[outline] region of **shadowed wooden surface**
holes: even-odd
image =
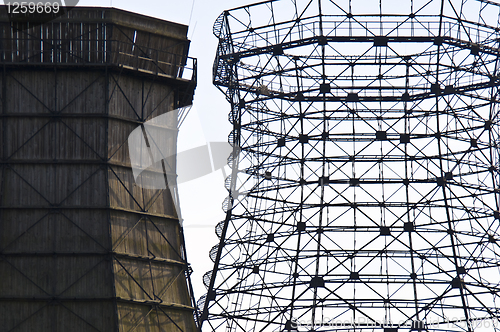
[[[51,22],[36,26],[9,22],[3,7],[0,11],[2,73],[1,77],[0,196],[0,330],[8,331],[195,331],[196,325],[182,230],[169,190],[143,189],[134,182],[127,140],[130,133],[141,124],[191,101],[196,83],[195,68],[182,68],[189,60],[195,67],[195,60],[186,58],[188,50],[187,27],[115,9],[79,7]],[[176,117],[172,116],[172,134],[163,142],[173,154],[176,150]],[[175,175],[175,165],[170,165],[166,172]]]

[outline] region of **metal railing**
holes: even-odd
[[[179,53],[173,53],[115,40],[89,39],[60,39],[56,40],[28,39],[2,39],[3,46],[0,50],[0,61],[4,64],[44,64],[77,65],[97,65],[101,64],[114,65],[128,69],[155,75],[187,80],[196,80],[196,71],[197,63],[196,59]]]

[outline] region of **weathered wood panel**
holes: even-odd
[[[82,255],[78,256],[60,255],[44,255],[40,253],[35,257],[27,254],[3,259],[0,263],[2,268],[0,272],[2,279],[9,281],[0,283],[0,291],[3,297],[14,298],[27,298],[49,299],[55,296],[61,300],[78,298],[79,299],[111,298],[113,296],[111,280],[111,272],[105,256],[101,255]]]
[[[85,208],[62,209],[56,212],[45,209],[27,209],[21,212],[17,209],[5,209],[0,226],[0,239],[3,253],[37,253],[37,254],[58,252],[65,253],[108,253],[109,245],[109,227],[107,223],[108,213],[105,209],[95,209]]]
[[[118,303],[118,317],[122,324],[122,331],[145,331],[152,332],[175,331],[193,331],[197,330],[193,321],[187,321],[181,318],[186,314],[186,311],[181,309],[174,309],[160,306],[158,309],[151,310],[150,306],[144,305],[132,305],[124,303]]]
[[[9,71],[5,83],[8,88],[8,95],[6,99],[6,113],[17,113],[50,114],[50,112],[55,110],[55,77],[54,71],[40,72],[35,70],[31,71],[23,70],[25,71]]]
[[[106,207],[106,199],[105,172],[97,165],[52,164],[42,163],[37,165],[29,164],[19,164],[10,164],[5,171],[4,187],[6,191],[3,197],[5,206],[10,207],[42,207],[73,206],[75,205],[87,207]]]
[[[16,116],[6,118],[6,135],[13,140],[6,148],[7,157],[11,160],[49,160],[58,159],[67,161],[72,160],[98,161],[106,158],[106,148],[103,146],[106,141],[106,129],[103,124],[107,121],[103,118],[60,118],[56,121],[47,117],[22,117]],[[67,142],[62,146],[59,142]]]
[[[117,211],[113,211],[110,216],[112,234],[113,250],[119,253],[134,255],[139,255],[153,257],[157,257],[174,261],[182,262],[181,242],[179,224],[177,220],[173,219],[161,218],[149,216],[142,216],[139,214]]]
[[[139,260],[124,258],[118,258],[114,264],[117,296],[123,299],[153,301],[160,299],[164,305],[171,305],[173,304],[189,306],[189,293],[188,295],[183,271],[181,267],[168,263],[152,262],[145,264]],[[160,296],[155,299],[155,294]]]
[[[117,323],[113,314],[113,302],[109,301],[94,301],[82,302],[66,301],[62,302],[63,305],[56,306],[41,302],[13,301],[7,304],[0,301],[0,311],[4,314],[0,315],[0,321],[3,330],[8,331],[30,332],[33,331],[68,331],[75,332],[100,331],[113,331],[113,326]],[[9,315],[4,313],[17,313],[14,315]]]

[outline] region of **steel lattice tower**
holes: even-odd
[[[228,216],[215,229],[221,241],[210,253],[215,268],[204,277],[209,292],[201,301],[205,329],[217,331],[497,331],[499,278],[499,110],[498,105],[499,1],[471,0],[416,1],[295,0],[278,2],[268,1],[223,12],[213,29],[220,42],[214,66],[214,82],[225,94],[232,107],[228,118],[233,125],[228,141],[241,151],[228,159],[233,172],[226,182],[230,194],[224,205]]]

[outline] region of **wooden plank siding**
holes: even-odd
[[[187,26],[150,18],[120,10],[78,7],[71,10],[65,15],[45,24],[36,25],[24,22],[10,22],[5,11],[0,11],[1,35],[1,60],[8,63],[36,63],[41,64],[56,63],[60,65],[91,64],[112,64],[124,68],[176,79],[182,78],[188,80],[195,79],[196,60],[187,56],[189,41],[186,37]]]
[[[49,23],[30,26],[10,21],[0,13],[0,63],[2,67],[0,93],[0,331],[80,332],[93,331],[197,331],[197,314],[190,284],[182,230],[170,191],[145,189],[136,184],[133,176],[127,139],[131,132],[146,121],[163,114],[171,114],[169,133],[164,142],[172,154],[176,152],[177,120],[172,109],[191,103],[196,83],[195,59],[187,58],[189,43],[185,26],[115,9],[78,7]],[[167,164],[167,174],[175,176],[175,162]],[[192,61],[192,70],[182,66]],[[191,70],[190,77],[183,75]]]

